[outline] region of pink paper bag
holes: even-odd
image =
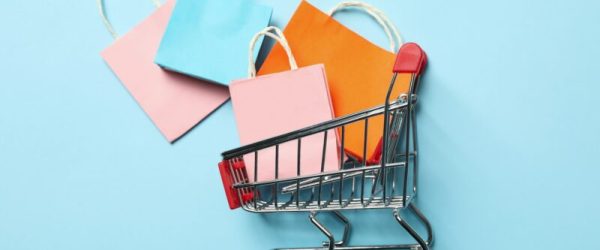
[[[110,67],[167,140],[172,142],[180,137],[229,99],[227,88],[184,76],[176,73],[168,72],[154,64],[154,57],[157,50],[175,4],[175,0],[171,0],[161,7],[149,17],[124,36],[120,37],[109,47],[102,51],[101,55]],[[102,16],[109,30],[116,38],[116,33],[103,14]]]
[[[230,87],[230,91],[241,142],[245,145],[330,120],[334,117],[325,74],[324,66],[320,64],[306,67],[298,68],[282,33],[276,27],[269,27],[255,35],[250,47],[250,54],[249,79],[233,81]],[[255,43],[262,34],[278,40],[287,50],[292,70],[284,72],[256,77],[255,68],[252,58]],[[301,139],[301,170],[300,175],[306,175],[320,173],[324,141],[324,133],[318,133]],[[250,154],[243,156],[250,181],[263,181],[275,179],[275,148],[258,151],[258,160],[257,173],[255,173],[255,154]],[[281,179],[297,176],[297,165],[298,145],[296,140],[279,145],[279,169],[277,178]],[[324,172],[340,169],[336,131],[332,130],[327,132]]]

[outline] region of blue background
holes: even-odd
[[[94,1],[61,1],[3,1],[0,13],[0,249],[262,249],[283,246],[312,246],[324,239],[307,220],[306,214],[261,216],[227,208],[216,166],[220,152],[238,145],[231,105],[227,104],[174,145],[167,143],[101,59],[98,52],[113,42],[100,20]],[[436,249],[600,249],[596,228],[600,223],[598,193],[600,189],[600,115],[598,111],[600,40],[600,4],[596,1],[507,0],[503,1],[445,0],[417,1],[374,0],[368,1],[386,11],[407,40],[419,42],[429,55],[429,67],[420,92],[421,189],[418,204],[433,223],[437,238]],[[352,244],[391,243],[408,240],[388,211],[370,212],[347,212],[354,225]],[[119,32],[123,33],[145,18],[154,9],[150,1],[107,1],[109,15]],[[366,15],[345,13],[336,17],[375,43],[388,47],[383,32]],[[274,7],[273,23],[284,27],[298,1],[259,0]],[[312,0],[320,9],[329,10],[338,0]]]

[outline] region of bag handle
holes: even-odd
[[[274,39],[281,44],[285,51],[288,56],[289,63],[292,70],[294,70],[298,68],[296,61],[292,53],[288,43],[282,31],[278,28],[273,26],[269,26],[254,35],[250,42],[249,47],[249,59],[248,74],[250,79],[256,77],[256,68],[254,60],[254,51],[256,43],[261,36],[267,36]]]
[[[373,6],[363,2],[357,1],[344,1],[346,2],[341,2],[329,11],[329,15],[332,16],[336,13],[342,10],[350,8],[354,8],[362,10],[368,14],[377,21],[377,22],[384,30],[389,40],[391,50],[394,54],[404,42],[396,26],[391,21],[384,13],[384,12],[378,9]]]
[[[97,0],[97,5],[99,12],[101,18],[106,28],[114,39],[117,39],[119,36],[117,32],[115,31],[114,27],[108,19],[106,15],[105,9],[104,6],[104,1],[102,0]],[[151,0],[153,3],[157,8],[161,6],[161,2],[158,0]]]

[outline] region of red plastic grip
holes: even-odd
[[[237,162],[233,162],[233,168],[237,170],[239,170],[245,168],[245,163],[242,161],[235,161]]]
[[[425,67],[427,62],[427,56],[425,52],[421,48],[418,44],[414,43],[407,43],[402,46],[398,52],[393,70],[393,72],[398,73],[411,73],[419,75]]]
[[[233,177],[229,167],[230,167],[228,161],[223,161],[218,164],[218,165],[223,185],[225,193],[230,209],[235,209],[240,207],[241,205],[238,197],[233,187]]]
[[[234,180],[233,175],[230,170],[231,170],[229,161],[225,160],[218,164],[219,169],[224,189],[230,209],[235,209],[240,207],[242,203],[239,198],[237,191],[233,188],[233,184]],[[248,202],[254,198],[254,192],[243,192],[241,195],[244,203]],[[233,162],[233,168],[238,170],[245,168],[243,161]],[[247,178],[245,175],[243,178]],[[241,171],[244,173],[246,171]]]

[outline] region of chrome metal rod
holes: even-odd
[[[275,179],[278,179],[279,177],[279,145],[278,143],[275,147]],[[276,211],[277,210],[278,198],[278,183],[275,183],[273,186],[273,195],[275,203],[274,202]]]
[[[300,190],[311,188],[318,185],[319,183],[319,178],[312,178],[302,181],[300,184]],[[323,185],[331,183],[338,182],[340,179],[339,175],[343,175],[341,173],[339,174],[335,173],[339,176],[334,176],[330,178],[324,178],[322,182]],[[292,185],[285,186],[282,190],[283,193],[287,193],[294,192],[296,188],[296,184],[290,184]],[[361,172],[355,172],[353,173],[347,174],[342,178],[349,178],[361,175]]]
[[[403,183],[403,199],[407,200],[406,199],[407,195],[408,179],[409,158],[410,150],[410,138],[411,120],[410,122],[412,108],[414,104],[412,102],[412,98],[414,90],[414,84],[416,80],[415,74],[412,74],[410,82],[408,98],[407,103],[408,103],[407,112],[406,118],[407,118],[405,129],[406,129],[405,140],[405,161],[407,166],[404,170]]]
[[[336,247],[333,249],[338,250],[396,250],[403,249],[412,250],[419,249],[420,245],[416,244],[400,244],[398,245],[376,245],[354,246],[348,246]],[[274,250],[325,250],[329,248],[323,247],[314,247],[312,248],[278,248]]]
[[[434,242],[434,236],[432,227],[429,221],[421,211],[414,204],[414,202],[411,202],[409,206],[409,207],[414,213],[417,217],[425,226],[428,235],[426,243],[430,246],[429,247],[433,246]]]
[[[336,219],[344,225],[344,231],[342,236],[342,240],[334,242],[335,248],[335,249],[339,249],[339,247],[341,247],[345,246],[348,242],[349,235],[350,233],[350,229],[351,227],[349,221],[342,213],[338,211],[334,211],[330,213],[333,214]],[[322,244],[323,247],[329,247],[329,242],[325,241]]]
[[[323,173],[325,168],[326,148],[327,148],[327,130],[324,131],[324,136],[322,154],[321,163],[320,172]],[[322,187],[323,177],[319,177],[318,194],[318,205],[320,209],[321,207],[321,202],[322,196],[321,198],[322,191]]]
[[[329,250],[333,250],[335,247],[335,242],[333,234],[321,223],[316,219],[317,212],[311,212],[309,215],[310,221],[327,237],[329,241],[327,248]]]
[[[329,173],[328,172],[301,176],[294,177],[276,180],[264,181],[260,182],[250,183],[234,184],[233,187],[237,189],[238,188],[252,187],[261,185],[265,185],[277,183],[296,181],[300,182],[300,180],[305,179],[315,178],[322,177],[339,175],[341,173],[346,173],[359,172],[373,170],[380,168],[380,165],[372,166],[358,168],[348,169],[338,171]],[[394,167],[402,167],[406,166],[404,162],[395,162],[384,165],[389,168]]]
[[[394,217],[405,230],[416,240],[423,250],[429,250],[429,246],[427,242],[413,229],[407,221],[402,218],[400,214],[399,209],[395,209],[393,213]]]
[[[297,176],[300,176],[301,172],[300,166],[301,160],[301,138],[298,138],[297,141]],[[297,181],[296,186],[297,184],[296,196],[295,194],[296,200],[296,207],[299,207],[300,194],[299,191],[300,180],[298,177]]]
[[[389,87],[387,92],[385,101],[383,114],[384,114],[383,134],[382,143],[382,147],[386,147],[388,144],[389,128],[390,102],[389,102],[392,91],[393,90],[398,73],[394,73]],[[385,168],[387,157],[387,149],[382,149],[381,162],[381,170],[379,174],[381,174],[383,182],[382,181],[383,196],[385,200],[386,194],[386,184],[387,180],[385,174],[386,174],[384,170]]]
[[[418,152],[417,131],[417,123],[415,117],[415,113],[417,112],[412,112],[412,124],[413,130],[412,128],[413,134],[413,154],[412,152],[413,158],[413,196],[417,196],[418,172],[418,166],[419,168],[418,161]]]

